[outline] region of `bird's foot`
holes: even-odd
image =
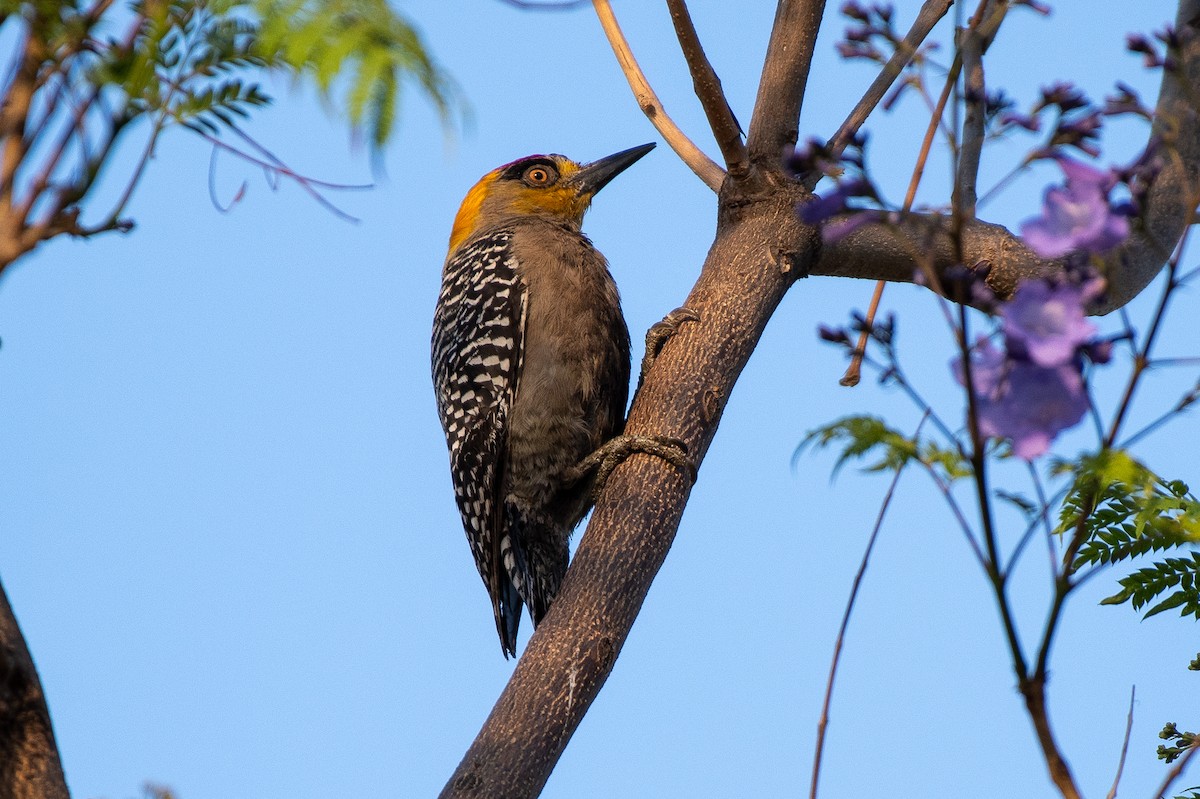
[[[685,472],[691,484],[697,479],[697,468],[688,456],[688,448],[682,440],[667,436],[621,435],[610,440],[582,460],[572,470],[570,479],[579,480],[593,473],[592,498],[596,498],[614,469],[630,455],[638,453],[660,457]]]
[[[647,374],[666,343],[678,330],[681,325],[688,322],[695,322],[700,320],[699,314],[695,311],[686,307],[679,307],[669,313],[659,322],[651,326],[645,335],[645,352],[641,365],[638,383],[638,388],[640,388]]]

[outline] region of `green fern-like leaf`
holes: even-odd
[[[311,77],[320,91],[328,97],[344,79],[346,115],[353,124],[365,126],[374,145],[383,145],[393,129],[397,111],[396,95],[404,79],[414,81],[447,121],[459,102],[452,82],[430,57],[422,39],[410,22],[398,14],[385,0],[249,0],[261,24],[256,41],[256,54],[269,62],[284,64],[298,75]]]
[[[794,460],[809,446],[824,448],[836,442],[845,443],[832,471],[836,475],[848,460],[861,458],[872,451],[883,450],[882,458],[864,468],[868,471],[877,471],[900,468],[918,453],[916,443],[888,426],[878,417],[863,415],[845,417],[825,426],[809,432],[797,447]]]
[[[1056,533],[1070,533],[1082,526],[1085,537],[1072,565],[1074,569],[1089,565],[1104,565],[1200,541],[1200,504],[1182,482],[1164,480],[1122,450],[1108,450],[1073,463],[1058,464],[1057,470],[1075,472],[1075,482],[1063,502]]]
[[[1122,604],[1130,601],[1135,610],[1139,610],[1169,591],[1173,591],[1146,611],[1143,618],[1148,618],[1165,611],[1178,608],[1182,616],[1190,615],[1200,619],[1200,552],[1193,552],[1190,557],[1168,558],[1149,567],[1140,569],[1120,580],[1121,591],[1103,600],[1101,604]]]

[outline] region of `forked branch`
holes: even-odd
[[[901,46],[897,47],[867,90],[829,141],[827,146],[836,155],[841,153],[853,138],[911,60],[924,40],[953,4],[955,0],[925,0],[915,20],[903,39]],[[813,189],[820,178],[820,174],[814,174],[806,180],[806,188]]]
[[[693,79],[694,89],[703,107],[729,173],[739,179],[745,176],[749,168],[749,156],[742,138],[742,131],[725,96],[719,79],[704,52],[686,4],[683,0],[667,0],[676,33]]]
[[[653,90],[636,60],[613,13],[609,0],[593,0],[593,7],[625,77],[641,109],[668,144],[692,171],[714,192],[719,191],[725,176],[724,170],[705,154],[698,147],[667,114],[661,102]]]

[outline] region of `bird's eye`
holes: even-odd
[[[547,167],[543,165],[535,165],[528,168],[525,172],[523,178],[527,184],[537,187],[546,186],[552,183],[554,178],[553,172]]]

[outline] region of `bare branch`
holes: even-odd
[[[724,94],[720,81],[703,50],[686,4],[685,0],[667,0],[678,39],[693,78],[694,89],[704,109],[728,170],[736,178],[744,177],[749,169],[749,156],[742,139],[742,132]]]
[[[69,799],[45,697],[27,646],[2,585],[0,585],[0,795],[17,799]]]
[[[1050,725],[1045,698],[1045,678],[1043,674],[1022,681],[1019,687],[1022,694],[1048,769],[1050,778],[1065,799],[1081,799],[1081,795],[1068,765],[1058,749]]]
[[[952,205],[955,213],[967,218],[974,217],[977,203],[976,185],[985,133],[985,86],[982,56],[982,41],[969,29],[960,34],[959,54],[962,60],[965,88],[964,104],[965,108],[955,181],[953,188]]]
[[[747,144],[752,162],[775,165],[786,149],[794,146],[797,140],[800,113],[815,44],[824,10],[825,0],[779,0],[750,125]]]
[[[955,0],[925,0],[916,18],[903,40],[902,45],[896,49],[868,89],[827,144],[835,155],[840,154],[852,139],[910,61],[925,38],[953,4]],[[821,176],[813,175],[806,179],[806,185],[811,191]]]
[[[976,183],[985,133],[986,88],[982,58],[993,40],[1010,6],[1007,1],[985,0],[972,18],[967,29],[958,33],[958,54],[962,64],[965,87],[965,115],[962,126],[962,142],[958,155],[957,173],[953,190],[952,206],[955,214],[965,218],[974,217],[977,203]]]
[[[1134,718],[1134,708],[1136,696],[1136,686],[1132,686],[1130,700],[1122,746],[1121,747],[1117,770],[1111,787],[1105,799],[1116,799],[1120,782],[1122,776],[1128,750]]]
[[[621,68],[640,107],[668,144],[692,171],[714,192],[719,191],[725,176],[724,170],[698,148],[669,117],[638,64],[613,13],[609,0],[593,0],[593,7]]]
[[[904,464],[896,469],[882,502],[853,582],[836,640],[830,666],[818,728],[809,795],[811,799],[816,799],[826,732],[828,724],[834,683],[846,634],[857,596],[862,584],[868,564],[884,520],[904,469]],[[913,438],[919,437],[921,428],[928,417],[928,412],[918,425]]]

